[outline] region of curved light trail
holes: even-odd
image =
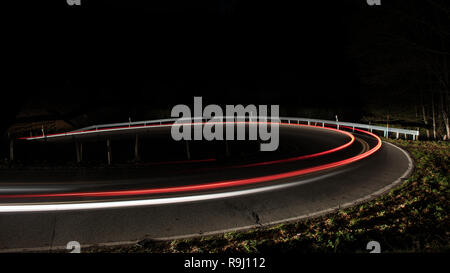
[[[3,195],[1,195],[0,198],[23,198],[54,197],[107,197],[130,196],[148,195],[155,194],[174,193],[198,191],[221,189],[226,188],[260,183],[289,178],[346,165],[358,161],[371,155],[381,148],[382,143],[380,138],[373,133],[358,129],[353,130],[367,134],[373,137],[377,140],[377,145],[368,151],[358,155],[339,161],[299,170],[292,171],[270,175],[244,179],[239,179],[223,181],[218,181],[209,183],[193,185],[160,188],[133,190],[120,190],[114,191],[92,192],[59,193],[39,194]],[[353,134],[332,128],[298,124],[280,123],[278,124],[293,126],[305,126],[322,128],[337,131],[351,136],[351,141],[353,144],[354,138]],[[16,207],[21,205],[7,205],[5,206],[0,206],[0,211],[4,211],[8,207]],[[323,153],[328,153],[335,152],[339,147]],[[128,202],[126,201],[116,201],[119,202]],[[322,155],[319,152],[317,156]],[[37,206],[35,205],[27,205],[30,206]]]

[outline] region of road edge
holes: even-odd
[[[401,151],[408,160],[408,169],[397,179],[388,185],[370,194],[347,203],[312,213],[275,221],[240,227],[236,228],[219,230],[202,233],[197,233],[178,236],[153,238],[145,238],[131,241],[111,242],[83,245],[82,248],[99,247],[105,247],[124,246],[135,245],[148,240],[155,241],[168,241],[182,239],[186,239],[217,235],[229,232],[241,232],[257,228],[269,228],[276,225],[296,222],[309,219],[317,218],[337,211],[369,202],[393,189],[403,183],[406,179],[410,177],[414,170],[415,165],[413,160],[409,153],[403,149],[389,142],[383,141],[383,143],[391,146]],[[66,246],[53,246],[51,247],[23,248],[0,250],[0,253],[25,252],[45,252],[63,250],[67,249]]]

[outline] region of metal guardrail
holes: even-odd
[[[115,123],[89,126],[69,132],[46,135],[43,130],[43,134],[39,136],[18,138],[20,139],[33,140],[45,140],[68,137],[75,141],[76,146],[77,162],[81,162],[82,158],[82,143],[77,142],[76,136],[115,131],[142,129],[157,125],[166,126],[170,126],[177,121],[185,121],[190,123],[197,122],[206,122],[212,120],[209,118],[199,117],[189,118],[173,118],[143,121]],[[251,121],[266,121],[279,123],[300,124],[305,124],[325,127],[327,125],[335,125],[339,130],[341,125],[351,129],[365,129],[371,132],[376,131],[384,132],[384,136],[388,137],[390,133],[395,133],[398,139],[401,133],[406,137],[410,134],[414,140],[418,140],[419,131],[370,125],[356,123],[327,120],[305,118],[287,117],[281,117],[247,116],[224,116],[222,117],[212,117],[219,119],[216,121],[234,122]],[[110,139],[107,139],[108,159],[108,164],[111,165],[111,146]],[[14,160],[14,141],[10,140],[10,160]],[[137,153],[138,138],[136,134],[135,149],[135,158],[138,158]],[[187,148],[188,158],[189,158],[189,151]]]
[[[341,126],[345,126],[354,128],[365,129],[371,132],[374,130],[377,131],[381,131],[384,133],[384,137],[387,137],[389,133],[395,133],[397,138],[402,134],[406,136],[411,135],[413,140],[417,140],[419,135],[419,130],[413,130],[396,128],[371,125],[364,124],[358,123],[345,122],[326,120],[317,119],[299,118],[283,117],[279,119],[295,120],[311,123],[328,124],[332,124],[337,126],[337,127]]]
[[[365,129],[371,132],[374,131],[378,131],[383,132],[385,138],[391,133],[394,133],[398,139],[402,133],[406,138],[409,134],[413,140],[417,140],[419,135],[419,131],[415,130],[404,129],[363,124],[359,123],[343,122],[339,121],[316,119],[307,118],[285,117],[271,118],[273,117],[251,116],[225,116],[223,117],[217,117],[225,120],[234,121],[243,121],[255,119],[257,118],[267,120],[278,122],[279,121],[289,123],[305,123],[309,125],[313,124],[317,125],[318,124],[325,126],[325,124],[334,125],[338,128],[341,126],[345,126],[360,129]],[[95,130],[107,128],[124,127],[153,125],[174,122],[178,120],[183,120],[191,122],[199,122],[208,121],[209,119],[202,117],[193,117],[191,118],[174,118],[153,120],[130,122],[115,123],[98,125],[94,125],[72,131],[70,132],[77,132],[91,130]]]

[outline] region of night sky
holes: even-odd
[[[364,48],[371,49],[370,32],[375,27],[369,24],[371,18],[378,18],[390,5],[384,1],[381,7],[369,7],[365,1],[242,1],[235,0],[207,1],[105,1],[82,0],[81,7],[69,7],[64,0],[56,1],[11,1],[2,12],[6,30],[3,36],[6,69],[2,86],[2,131],[16,120],[16,115],[25,107],[41,108],[67,119],[88,113],[92,123],[143,119],[155,117],[157,110],[168,111],[178,103],[192,104],[193,96],[203,96],[204,104],[279,104],[283,115],[300,115],[308,113],[330,119],[336,114],[347,120],[358,120],[364,112],[368,91],[362,83],[359,66],[353,57],[359,53],[354,48],[357,41],[367,41]],[[316,112],[308,112],[303,109],[320,109]]]

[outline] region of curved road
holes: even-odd
[[[280,146],[277,152],[233,162],[218,162],[211,160],[192,162],[165,162],[131,170],[115,169],[88,172],[3,172],[0,181],[0,250],[7,251],[34,250],[46,250],[64,248],[69,241],[78,241],[83,246],[99,244],[116,244],[131,243],[144,239],[171,239],[217,233],[291,221],[322,214],[367,200],[385,192],[411,174],[413,164],[407,153],[392,144],[382,143],[373,135],[362,131],[348,132],[319,127],[285,124],[280,126]],[[154,133],[168,136],[169,127],[147,128]]]

